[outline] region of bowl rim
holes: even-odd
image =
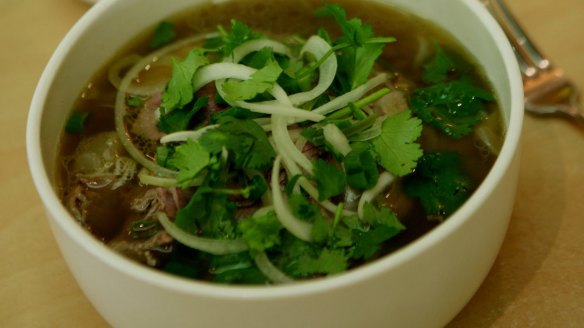
[[[118,1],[115,0],[102,0],[85,13],[60,43],[45,68],[35,90],[31,103],[27,122],[26,139],[28,162],[33,181],[50,220],[53,224],[57,224],[64,232],[86,251],[111,268],[148,284],[179,293],[193,294],[232,299],[261,299],[266,300],[321,293],[368,280],[415,258],[452,234],[469,219],[485,198],[492,193],[499,181],[506,172],[518,150],[523,118],[523,86],[518,66],[511,47],[502,29],[479,1],[463,1],[463,5],[469,7],[476,15],[482,25],[488,29],[498,45],[497,49],[498,55],[503,60],[510,88],[511,107],[503,146],[497,159],[485,179],[473,194],[450,218],[421,237],[392,253],[372,262],[338,275],[296,282],[289,284],[269,286],[254,286],[224,285],[179,277],[149,268],[134,262],[112,251],[105,245],[89,235],[72,217],[60,201],[51,183],[51,179],[45,167],[41,151],[41,127],[45,104],[50,88],[70,48],[92,23]]]

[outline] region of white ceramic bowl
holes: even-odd
[[[507,131],[505,142],[499,157],[487,178],[466,204],[444,223],[412,244],[380,260],[347,273],[329,278],[276,287],[245,287],[223,286],[177,278],[151,270],[117,255],[91,236],[76,223],[61,204],[55,191],[56,155],[63,126],[80,89],[113,53],[136,35],[165,17],[202,1],[196,0],[127,0],[121,1],[105,0],[99,2],[79,21],[62,42],[49,62],[39,83],[30,110],[27,134],[27,147],[31,172],[59,246],[74,276],[88,298],[107,321],[115,327],[336,327],[442,327],[457,314],[471,297],[485,277],[495,258],[505,234],[513,203],[518,171],[518,144],[523,116],[522,85],[512,50],[499,27],[476,0],[376,0],[393,4],[430,20],[452,33],[483,65],[503,108]]]

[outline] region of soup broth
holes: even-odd
[[[201,5],[175,17],[139,36],[104,66],[82,90],[64,134],[60,158],[61,199],[75,218],[92,234],[122,254],[159,270],[197,279],[228,283],[275,283],[336,274],[384,256],[424,235],[451,215],[485,178],[496,158],[504,132],[501,115],[489,85],[471,56],[449,35],[432,24],[391,7],[364,1],[335,1],[346,11],[347,20],[357,17],[379,37],[395,37],[395,42],[385,38],[382,52],[365,81],[384,73],[383,83],[328,114],[323,121],[286,117],[287,135],[308,161],[293,162],[279,146],[274,113],[251,114],[228,94],[216,91],[221,82],[205,83],[180,111],[189,111],[202,98],[205,102],[184,126],[187,131],[202,131],[201,142],[178,138],[161,144],[160,138],[173,135],[169,105],[172,86],[166,84],[194,47],[209,49],[202,56],[218,64],[234,55],[222,53],[217,47],[225,47],[225,35],[247,25],[254,32],[287,45],[296,53],[314,34],[333,46],[339,69],[350,51],[338,41],[348,31],[330,14],[314,14],[322,1],[294,0],[241,0]],[[317,67],[314,53],[296,62],[261,46],[240,61],[248,66],[258,65],[258,53],[264,51],[275,59],[283,71],[276,82],[284,85],[291,75],[314,74],[303,91],[299,78],[286,94],[306,92],[317,84],[324,69]],[[270,162],[282,163],[280,168],[245,166],[256,159],[249,153],[244,161],[238,151],[250,131],[265,131],[267,145],[258,136],[249,147],[276,148]],[[462,130],[442,117],[445,103],[427,98],[436,93],[446,94],[450,90],[470,90],[471,95],[456,95],[458,103],[478,113],[478,118],[463,115],[452,120],[466,126]],[[337,74],[329,90],[299,106],[309,112],[361,86],[344,87]],[[176,155],[188,146],[196,149],[205,162],[198,175],[184,178],[187,170]],[[407,156],[379,154],[384,143],[405,149]],[[275,102],[268,88],[243,102]],[[170,43],[152,46],[153,37],[165,30],[172,35]],[[209,155],[193,145],[217,143],[232,137]],[[206,36],[161,54],[156,52],[194,36]],[[387,165],[386,156],[415,158],[395,166]],[[320,197],[329,191],[323,184],[335,185],[341,180],[342,192],[331,191],[328,198]],[[289,73],[295,65],[316,66],[307,73]],[[124,78],[146,57],[147,62],[130,81]],[[390,129],[393,122],[401,121],[409,127]],[[128,143],[142,154],[141,161],[128,148]],[[377,172],[348,172],[374,166]],[[288,201],[279,209],[278,196]],[[234,83],[236,91],[250,86]],[[116,125],[120,105],[124,115]],[[224,248],[207,245],[218,240]],[[356,166],[348,161],[357,158],[361,162]],[[350,148],[343,152],[338,142]],[[373,102],[360,101],[371,95]],[[421,126],[419,136],[411,132]],[[410,134],[412,140],[398,141]],[[279,188],[273,188],[276,174]],[[330,170],[342,174],[329,176]],[[232,115],[234,106],[241,112]],[[253,239],[261,231],[265,236]]]

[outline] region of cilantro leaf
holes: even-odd
[[[267,64],[269,60],[275,60],[275,53],[271,47],[265,47],[248,55],[241,60],[242,64],[256,69],[260,69]]]
[[[258,216],[254,216],[241,220],[238,225],[238,229],[242,232],[242,238],[246,241],[251,251],[264,251],[276,245],[280,245],[280,231],[282,227],[274,211],[269,211],[268,213]]]
[[[200,270],[201,266],[200,260],[197,251],[177,243],[173,246],[173,250],[170,254],[168,262],[162,267],[163,271],[179,276],[196,279],[201,278],[201,274]]]
[[[339,39],[334,42],[336,47],[341,49],[338,59],[338,71],[335,80],[335,87],[339,93],[345,93],[353,89],[366,82],[377,59],[381,54],[385,43],[396,41],[392,38],[376,38],[370,25],[363,22],[357,18],[347,19],[345,10],[339,5],[334,4],[330,4],[316,10],[316,14],[320,16],[332,16],[336,21],[340,27],[343,34]]]
[[[424,82],[431,84],[439,83],[447,81],[450,74],[454,72],[457,68],[454,62],[444,51],[439,45],[436,41],[434,44],[435,50],[434,56],[428,61],[422,65],[422,78]]]
[[[219,153],[225,146],[233,155],[236,168],[240,169],[245,168],[263,170],[269,168],[275,156],[275,152],[270,143],[264,130],[255,122],[251,120],[240,120],[233,117],[224,117],[220,122],[220,127],[209,131],[200,138],[200,142],[212,153]]]
[[[166,146],[161,146],[157,147],[156,152],[156,163],[161,166],[164,167],[173,169],[177,169],[176,167],[172,167],[169,163],[169,161],[172,157],[175,152],[174,146],[168,145],[164,145]]]
[[[359,232],[355,238],[355,245],[353,250],[352,257],[356,259],[364,259],[366,260],[371,258],[380,250],[381,246],[387,239],[391,238],[391,230],[387,227],[380,225],[381,226],[372,227],[365,232]]]
[[[348,267],[348,256],[344,249],[321,248],[312,243],[303,241],[285,232],[282,241],[282,245],[278,248],[278,252],[272,258],[275,265],[280,268],[290,276],[299,278],[325,274],[333,274],[345,271]]]
[[[461,80],[436,84],[428,87],[419,88],[414,91],[411,101],[412,111],[425,122],[437,128],[444,133],[454,138],[458,139],[472,132],[473,127],[481,122],[487,115],[485,109],[486,103],[493,100],[492,95],[487,91],[481,88],[474,86],[466,78]]]
[[[345,175],[334,166],[321,159],[313,160],[313,174],[312,178],[316,183],[319,194],[319,200],[322,201],[341,194],[345,189]]]
[[[126,100],[126,105],[130,106],[131,107],[139,108],[144,106],[144,101],[141,97],[137,96],[128,96]]]
[[[84,131],[86,123],[90,115],[90,113],[89,112],[85,112],[73,111],[70,115],[68,119],[65,127],[65,131],[68,133],[81,133]]]
[[[259,69],[255,73],[251,75],[251,79],[242,81],[229,80],[224,83],[222,87],[224,94],[225,100],[232,102],[251,99],[260,94],[267,91],[272,88],[280,75],[282,70],[278,64],[274,59],[270,59],[263,68]]]
[[[261,38],[261,34],[253,32],[250,27],[242,22],[232,18],[231,23],[231,28],[230,32],[227,32],[221,29],[220,28],[222,45],[221,50],[223,57],[226,57],[230,55],[236,47],[250,40]]]
[[[321,214],[320,206],[309,201],[301,193],[292,193],[288,199],[288,203],[295,217],[313,224],[312,227],[311,236],[316,244],[325,242],[328,238],[331,230],[331,226],[328,220]]]
[[[371,226],[382,225],[387,227],[395,231],[393,235],[405,229],[405,228],[399,221],[395,213],[390,209],[388,207],[382,206],[379,209],[370,203],[365,203],[363,210],[363,221],[371,225]]]
[[[332,16],[336,21],[340,27],[343,33],[343,40],[354,46],[358,47],[363,46],[367,39],[373,36],[373,33],[370,25],[363,23],[359,18],[355,18],[348,20],[344,8],[336,4],[329,4],[316,10],[316,16]]]
[[[374,149],[378,156],[379,163],[388,171],[397,176],[402,176],[411,172],[416,166],[416,162],[423,154],[419,144],[415,142],[421,134],[422,129],[421,120],[417,118],[412,117],[409,111],[404,112],[388,117],[383,121],[381,134],[372,141]]]
[[[314,221],[312,225],[311,236],[313,238],[313,242],[316,243],[321,244],[329,240],[331,233],[332,226],[330,220],[325,219],[324,215],[318,215],[314,217]]]
[[[454,152],[427,152],[420,160],[417,169],[411,176],[407,176],[404,181],[404,191],[411,197],[419,198],[429,218],[441,221],[458,209],[470,195],[475,186],[470,178],[464,171],[459,154]]]
[[[352,147],[352,151],[346,155],[343,162],[347,176],[347,184],[354,189],[363,190],[372,188],[378,180],[379,174],[374,154],[373,153],[366,143],[355,143]]]
[[[244,108],[238,107],[231,107],[223,111],[214,112],[211,115],[210,121],[212,124],[216,124],[221,121],[226,117],[229,116],[242,120],[259,118],[265,116],[265,114],[256,113]]]
[[[149,44],[150,48],[158,48],[167,44],[174,40],[176,36],[176,33],[174,29],[174,25],[170,22],[162,21],[156,28],[152,37]]]
[[[299,259],[306,256],[309,258],[316,255],[315,245],[297,238],[284,230],[282,238],[282,245],[275,251],[277,256],[270,256],[270,258],[277,267],[281,268],[284,272],[293,277],[302,277],[307,275],[302,272],[303,262]]]
[[[325,274],[327,275],[334,274],[346,271],[348,267],[347,257],[342,249],[330,249],[324,248],[316,258],[305,254],[299,258],[299,274],[303,276],[308,276],[316,274]]]
[[[333,248],[347,248],[353,246],[354,242],[353,237],[354,234],[353,231],[344,225],[337,225],[334,229],[332,235],[330,239],[330,243]]]
[[[355,58],[352,71],[349,71],[351,78],[351,89],[354,89],[363,84],[367,81],[370,75],[374,65],[377,59],[382,53],[385,44],[365,44],[365,45],[356,49],[355,54]],[[343,57],[343,62],[345,61]]]
[[[288,203],[293,213],[296,217],[309,222],[314,222],[318,216],[322,216],[319,206],[312,203],[305,198],[302,194],[298,193],[293,193],[288,199]]]
[[[209,153],[199,142],[188,139],[185,143],[180,145],[175,148],[175,152],[169,160],[169,164],[178,169],[177,181],[182,188],[186,188],[190,186],[191,183],[198,175],[210,162],[210,157]]]
[[[166,133],[171,133],[186,130],[194,116],[204,107],[208,104],[208,97],[201,97],[194,102],[192,108],[184,107],[173,111],[169,113],[165,113],[164,107],[161,110],[162,113],[158,122],[157,127],[162,131]]]
[[[245,187],[250,189],[249,197],[248,198],[252,200],[259,200],[268,190],[268,185],[263,176],[258,174],[253,176],[252,179],[247,182],[247,187]]]
[[[195,48],[190,51],[185,59],[181,63],[174,58],[172,58],[173,66],[171,76],[162,95],[162,104],[166,111],[168,112],[176,108],[181,108],[190,103],[194,97],[194,91],[192,82],[194,75],[199,68],[209,63],[208,59],[205,55],[205,51],[199,48]]]
[[[364,219],[365,223],[370,224],[368,228],[359,227],[356,229],[355,244],[352,255],[355,259],[368,259],[374,256],[380,249],[383,243],[396,235],[406,228],[398,221],[396,214],[386,207],[382,207],[379,209],[367,202],[364,206]]]
[[[199,234],[206,237],[224,239],[232,239],[237,236],[236,224],[234,216],[236,205],[228,200],[227,195],[209,193],[205,192],[205,188],[199,188],[191,198],[186,206],[179,210],[175,219],[175,223],[178,227],[187,232]]]

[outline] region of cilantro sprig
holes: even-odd
[[[171,42],[176,38],[176,34],[174,24],[166,21],[161,21],[157,26],[150,41],[149,46],[152,48],[158,48],[163,46]]]
[[[427,123],[435,127],[452,138],[459,139],[471,133],[474,127],[484,120],[487,116],[487,104],[494,101],[492,94],[481,87],[475,85],[467,75],[465,69],[458,64],[456,60],[447,54],[436,42],[434,56],[422,65],[422,79],[430,85],[415,89],[411,101],[411,106],[413,113]]]
[[[361,19],[357,18],[347,19],[345,10],[340,5],[330,4],[320,8],[315,12],[319,16],[332,16],[341,28],[342,36],[335,40],[333,50],[340,51],[338,56],[339,68],[335,82],[337,92],[344,93],[349,91],[364,83],[368,79],[375,62],[382,52],[385,44],[395,42],[395,38],[385,37],[377,37],[373,32],[371,25],[364,23]]]
[[[428,152],[421,158],[415,173],[405,178],[404,190],[411,197],[419,199],[429,218],[441,221],[456,211],[469,196],[475,186],[463,167],[459,153],[449,152]]]
[[[177,108],[182,108],[191,102],[194,97],[193,79],[194,75],[199,68],[209,63],[209,59],[206,57],[206,53],[203,49],[197,48],[193,48],[188,54],[186,58],[182,61],[173,58],[172,72],[171,77],[162,95],[162,105],[165,110],[169,112]]]
[[[262,93],[267,91],[272,88],[278,79],[282,71],[276,60],[272,58],[267,61],[264,67],[263,67],[251,75],[251,79],[242,81],[230,80],[222,84],[223,91],[225,94],[225,99],[230,102],[234,102],[244,100],[249,100]]]
[[[263,35],[260,33],[254,32],[249,26],[242,22],[233,18],[231,21],[231,27],[230,31],[226,31],[222,26],[217,26],[221,35],[212,42],[212,46],[219,48],[224,58],[231,55],[234,49],[247,41],[260,38]],[[206,45],[209,47],[210,45]]]
[[[217,154],[221,152],[224,148],[231,152],[234,160],[235,167],[239,169],[251,169],[264,170],[270,167],[275,157],[275,152],[268,139],[266,134],[262,128],[252,120],[240,120],[236,118],[227,116],[220,120],[220,126],[207,132],[201,137],[200,142],[209,152]]]
[[[422,130],[421,120],[412,116],[408,110],[401,113],[388,117],[383,121],[381,134],[371,142],[378,156],[379,164],[388,171],[397,176],[404,176],[411,172],[416,167],[417,161],[423,154],[422,150],[416,141],[421,134]]]

